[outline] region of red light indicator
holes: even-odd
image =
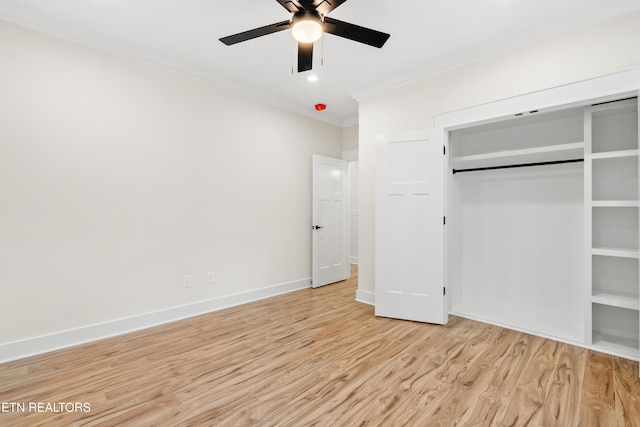
[[[326,105],[321,103],[315,105],[315,109],[318,111],[321,111],[326,109]]]

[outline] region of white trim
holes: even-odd
[[[241,293],[222,297],[132,317],[60,332],[16,342],[0,345],[0,363],[3,363],[107,338],[124,334],[195,316],[200,315],[243,304],[311,287],[311,278],[299,280]]]
[[[356,289],[356,297],[355,301],[366,304],[370,305],[375,306],[375,294],[371,292],[358,289],[357,291]]]
[[[348,118],[343,121],[342,126],[343,127],[348,127],[353,126],[359,124],[359,117],[357,116],[349,118]]]
[[[616,99],[617,95],[628,93],[633,97],[640,86],[640,68],[635,68],[625,71],[544,90],[516,96],[489,103],[474,106],[437,115],[434,118],[434,127],[450,130],[461,127],[500,120],[521,113],[549,111],[568,108],[574,106],[582,106],[596,102],[603,102]]]
[[[355,256],[350,256],[350,264],[358,265],[359,261],[359,258]]]

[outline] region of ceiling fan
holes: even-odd
[[[227,45],[231,45],[291,28],[293,37],[298,41],[298,72],[312,70],[313,43],[322,37],[323,32],[331,34],[376,47],[381,48],[390,36],[389,34],[330,18],[326,15],[347,0],[275,0],[293,15],[291,19],[221,38],[221,42]]]

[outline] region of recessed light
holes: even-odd
[[[319,80],[318,76],[314,74],[307,76],[307,80],[310,82],[315,82]]]

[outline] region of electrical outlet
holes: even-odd
[[[186,288],[191,287],[191,276],[189,275],[185,275],[184,278],[183,286]]]
[[[207,280],[208,284],[212,285],[215,284],[215,276],[214,271],[211,271],[207,273]]]

